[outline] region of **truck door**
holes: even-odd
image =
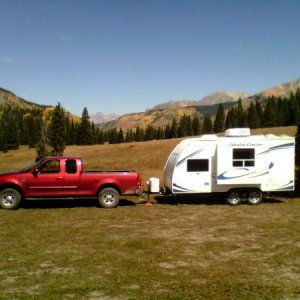
[[[77,196],[78,192],[78,188],[80,177],[81,167],[79,165],[79,160],[77,159],[66,159],[65,162],[65,172],[64,191],[64,195],[67,196]]]
[[[39,165],[37,169],[32,172],[32,175],[28,181],[27,185],[28,189],[28,195],[34,197],[48,197],[55,196],[63,194],[64,186],[64,174],[61,169],[61,163],[60,159],[52,159],[44,162],[43,164]]]

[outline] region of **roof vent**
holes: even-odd
[[[250,128],[229,128],[231,129],[227,129],[225,133],[226,137],[246,137],[250,136]]]

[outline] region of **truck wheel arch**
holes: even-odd
[[[108,188],[112,188],[116,190],[117,192],[118,190],[119,195],[122,195],[122,193],[118,185],[117,185],[113,183],[106,183],[108,184],[104,184],[99,187],[97,191],[97,195],[99,195],[99,194],[103,189]]]

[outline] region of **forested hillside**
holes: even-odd
[[[54,139],[61,139],[64,145],[87,145],[108,143],[112,144],[137,141],[135,142],[144,141],[166,139],[198,135],[206,133],[216,133],[221,132],[228,128],[239,127],[244,127],[255,128],[297,125],[300,121],[300,89],[298,88],[295,94],[291,92],[288,98],[274,97],[274,96],[267,98],[265,102],[253,101],[247,109],[243,107],[241,99],[238,104],[227,111],[224,110],[223,103],[219,104],[216,116],[212,119],[209,115],[204,116],[197,114],[192,116],[184,115],[179,119],[175,118],[166,126],[148,126],[145,128],[139,126],[135,129],[128,129],[126,130],[113,128],[108,130],[96,128],[94,124],[89,121],[88,109],[84,108],[81,119],[77,122],[59,105],[55,108],[60,110],[57,117],[56,110],[45,112],[45,110],[38,108],[31,109],[18,107],[13,105],[2,105],[0,111],[0,150],[5,152],[11,149],[17,149],[21,145],[26,145],[40,149],[48,145],[52,146],[57,143]],[[61,128],[57,131],[52,131],[56,128]]]

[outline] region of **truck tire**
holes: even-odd
[[[231,205],[232,206],[236,206],[240,204],[242,200],[241,195],[238,191],[229,191],[227,194],[225,199],[227,204]]]
[[[263,196],[262,197],[262,192],[259,190],[251,190],[253,191],[249,191],[249,193],[247,195],[247,200],[248,204],[253,205],[257,205],[262,202]]]
[[[101,190],[98,196],[98,201],[101,207],[106,208],[114,208],[118,205],[119,201],[119,193],[115,188],[111,188],[110,187],[106,188],[103,188],[105,189]]]
[[[16,209],[20,206],[22,198],[22,197],[19,191],[13,188],[4,188],[0,193],[0,206],[4,209],[12,210]]]

